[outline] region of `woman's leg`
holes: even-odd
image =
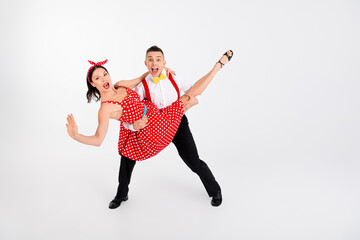
[[[220,59],[214,66],[211,71],[204,76],[195,83],[184,95],[179,98],[183,102],[189,100],[189,96],[194,97],[195,97],[199,95],[205,90],[216,74],[222,67],[222,66],[226,64],[232,56],[233,53],[230,49],[228,52],[227,50],[227,55],[224,54]]]

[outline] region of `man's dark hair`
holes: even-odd
[[[161,52],[164,58],[164,54],[162,50],[162,49],[155,45],[153,46],[152,46],[146,51],[146,55],[150,52]]]

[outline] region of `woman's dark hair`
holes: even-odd
[[[102,66],[98,65],[94,67],[89,71],[86,81],[88,89],[87,93],[86,94],[87,99],[89,104],[93,98],[96,102],[100,100],[100,93],[97,88],[94,87],[89,83],[92,82],[92,77],[93,73],[96,69],[101,68],[108,72],[106,68]]]

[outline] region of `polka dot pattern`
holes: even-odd
[[[114,102],[112,103],[121,105],[123,109],[123,115],[120,119],[120,130],[118,146],[119,154],[136,161],[141,161],[147,159],[156,155],[167,146],[170,144],[177,131],[183,115],[182,106],[182,102],[178,100],[171,105],[163,109],[159,110],[154,104],[147,100],[140,100],[139,95],[134,91],[128,88],[127,87],[128,96],[121,102]],[[148,126],[138,131],[132,131],[125,128],[122,123],[125,122],[133,124],[137,120],[141,118],[144,111],[144,104],[146,105],[147,109],[146,115],[149,122]]]

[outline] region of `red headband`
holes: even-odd
[[[106,62],[107,64],[108,59],[105,60],[101,62],[96,63],[89,60],[88,61],[89,63],[93,65],[93,66],[90,67],[87,74],[87,79],[90,84],[91,84],[89,77],[89,74],[90,70],[96,66],[101,66],[105,64]]]

